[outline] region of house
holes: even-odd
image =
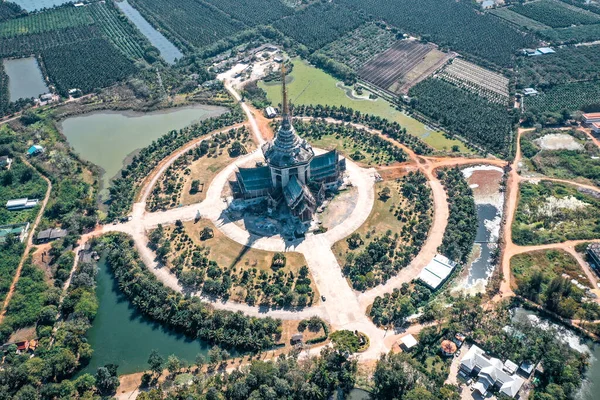
[[[277,113],[275,109],[271,106],[270,106],[265,109],[265,113],[268,118],[273,118],[277,116]]]
[[[591,128],[592,132],[599,134],[600,132],[600,113],[586,113],[582,115],[583,121],[582,119],[582,124],[587,127]]]
[[[509,360],[503,363],[500,359],[488,356],[484,351],[474,344],[465,355],[461,361],[460,368],[467,376],[477,376],[477,382],[473,385],[474,391],[478,392],[485,397],[490,390],[495,389],[509,397],[516,398],[521,388],[525,382],[523,378],[515,374],[517,367],[515,363]]]
[[[589,245],[588,244],[587,253],[587,254],[589,258],[592,269],[598,274],[600,274],[600,243],[593,243]]]
[[[535,96],[540,93],[536,90],[532,88],[527,88],[523,89],[523,95],[526,96]]]
[[[23,198],[19,199],[15,199],[7,201],[6,206],[7,210],[11,211],[15,211],[33,208],[38,205],[39,201],[38,199],[34,199]]]
[[[40,99],[43,101],[49,101],[53,99],[53,95],[51,93],[41,94]]]
[[[66,237],[68,235],[68,231],[63,229],[57,228],[51,228],[40,232],[37,237],[37,243],[45,243],[62,238]]]
[[[455,268],[457,264],[446,257],[439,254],[437,254],[433,259],[421,272],[418,277],[422,282],[432,290],[436,290],[445,281]]]
[[[537,49],[523,49],[523,54],[529,57],[532,56],[542,55],[541,54]]]
[[[0,169],[10,169],[12,163],[12,159],[7,156],[0,156]]]
[[[484,0],[481,4],[481,9],[483,9],[484,10],[493,8],[495,4],[494,0]]]
[[[43,153],[44,152],[44,148],[42,146],[38,145],[33,145],[28,149],[27,154],[28,156],[32,156]]]
[[[277,63],[283,63],[284,60],[283,57],[279,56],[275,56],[273,60]]]
[[[550,47],[542,47],[537,49],[537,51],[543,55],[552,54],[556,53],[555,50]]]
[[[293,335],[292,336],[290,341],[292,345],[299,344],[301,344],[303,340],[303,336],[301,333],[297,333]]]
[[[533,362],[529,361],[526,360],[521,363],[519,367],[517,372],[521,375],[528,379],[532,374],[535,368],[535,364]]]
[[[409,335],[404,336],[399,340],[399,344],[404,351],[408,351],[417,345],[418,343],[417,339],[411,334],[407,334]]]
[[[29,223],[21,223],[17,224],[13,224],[5,225],[0,226],[0,243],[4,243],[8,237],[14,236],[18,236],[20,242],[24,241],[27,235],[30,225]]]

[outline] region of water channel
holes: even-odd
[[[205,105],[197,105],[147,113],[103,111],[91,113],[65,119],[61,124],[61,129],[69,143],[82,158],[102,168],[103,172],[101,180],[101,199],[106,201],[108,194],[108,187],[111,178],[115,177],[132,156],[140,149],[145,147],[171,130],[178,130],[207,118],[217,116],[227,111],[224,107]]]
[[[7,59],[3,61],[4,69],[9,78],[8,82],[10,102],[14,102],[22,98],[36,98],[49,91],[47,87],[37,61],[33,56],[28,58],[12,59]]]
[[[513,320],[538,324],[539,328],[546,329],[553,328],[557,330],[559,339],[578,352],[590,354],[589,365],[584,377],[584,381],[580,390],[576,397],[577,400],[597,400],[600,392],[600,344],[589,341],[580,337],[572,331],[538,316],[537,314],[531,311],[520,308],[515,308],[513,316]]]
[[[119,8],[127,17],[151,43],[155,47],[159,50],[162,58],[169,64],[174,64],[176,60],[181,59],[183,55],[178,48],[173,45],[163,34],[158,31],[133,7],[126,0],[115,3]]]
[[[97,287],[96,292],[99,302],[98,312],[91,328],[88,332],[88,340],[94,351],[91,361],[82,372],[94,373],[98,367],[111,363],[119,365],[118,374],[127,374],[142,371],[148,368],[147,360],[150,353],[155,349],[166,359],[169,355],[174,354],[181,359],[192,363],[198,353],[206,355],[208,348],[206,344],[198,340],[192,340],[183,335],[174,333],[138,313],[125,296],[121,293],[105,259],[101,258],[98,265]]]
[[[29,12],[45,9],[49,9],[56,6],[71,2],[74,0],[11,0],[11,2],[18,4],[22,8]]]

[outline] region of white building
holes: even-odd
[[[436,290],[448,277],[456,266],[457,264],[446,257],[439,254],[437,254],[433,259],[421,272],[418,277],[422,282],[433,290]]]
[[[11,211],[15,211],[33,208],[33,207],[38,206],[37,205],[39,201],[38,199],[33,199],[24,198],[20,199],[16,199],[7,201],[6,206],[7,210]]]
[[[405,350],[409,350],[417,345],[418,343],[417,339],[411,334],[401,337],[399,341],[400,346]]]
[[[526,96],[536,96],[539,92],[536,90],[532,88],[527,88],[523,89],[523,95]]]
[[[586,113],[582,115],[583,119],[583,125],[590,128],[595,133],[600,133],[600,113]]]
[[[477,375],[477,381],[472,387],[484,397],[490,389],[495,388],[502,393],[513,398],[516,398],[525,380],[514,373],[518,369],[515,363],[509,360],[503,363],[500,359],[488,356],[484,351],[475,345],[473,345],[461,361],[460,369],[468,375]]]
[[[268,118],[274,118],[278,115],[277,114],[276,110],[271,106],[267,107],[266,106],[265,113]]]

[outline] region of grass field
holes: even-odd
[[[407,132],[419,138],[437,150],[450,150],[453,145],[458,145],[461,152],[471,153],[461,141],[446,138],[442,132],[429,130],[424,124],[395,109],[392,104],[380,98],[375,101],[365,100],[354,100],[346,96],[345,92],[336,86],[337,80],[323,71],[314,67],[303,61],[295,58],[293,71],[290,75],[291,82],[288,86],[289,97],[292,103],[311,105],[323,104],[349,107],[364,113],[376,115],[391,121],[395,121],[407,129]],[[260,82],[259,86],[265,90],[269,99],[275,104],[279,104],[281,100],[281,88],[279,82],[268,83]]]

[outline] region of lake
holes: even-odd
[[[183,55],[178,48],[173,45],[167,38],[158,31],[133,7],[125,0],[125,1],[115,3],[127,17],[151,43],[155,47],[159,50],[162,58],[169,64],[174,64],[177,59],[181,59]]]
[[[4,69],[9,78],[8,84],[9,88],[10,101],[13,102],[23,98],[36,98],[49,91],[42,74],[37,61],[34,57],[15,59],[3,60]]]
[[[96,292],[99,303],[98,313],[87,335],[88,340],[94,351],[91,361],[81,373],[88,372],[94,374],[97,368],[109,363],[113,363],[119,366],[118,374],[126,374],[143,371],[148,368],[147,360],[152,351],[156,350],[166,359],[169,355],[174,354],[181,359],[192,363],[198,353],[207,354],[208,347],[205,343],[198,340],[192,340],[183,335],[173,333],[138,313],[125,296],[121,293],[109,267],[104,258],[100,258],[98,265],[97,287]]]
[[[46,8],[46,9],[66,3],[73,2],[73,0],[10,0],[10,1],[19,5],[24,9],[29,12],[40,10]]]
[[[132,153],[149,145],[155,140],[172,130],[178,130],[205,119],[223,114],[228,108],[206,105],[196,105],[187,107],[175,108],[149,113],[101,111],[68,118],[61,122],[61,131],[66,137],[69,143],[82,158],[95,164],[103,169],[100,197],[103,201],[108,198],[108,187],[111,179],[116,176],[131,157]]]

